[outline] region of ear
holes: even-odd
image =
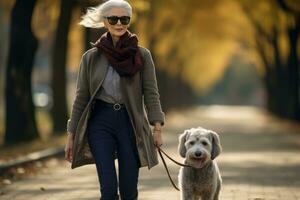
[[[211,157],[212,161],[214,159],[221,153],[222,149],[220,142],[219,136],[216,132],[212,131],[210,131],[210,133],[212,137],[212,146]]]
[[[185,158],[186,154],[186,150],[185,143],[187,138],[189,134],[189,131],[187,130],[185,130],[184,133],[182,133],[179,137],[179,142],[178,151],[180,155],[184,158]]]

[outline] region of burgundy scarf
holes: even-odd
[[[106,32],[98,39],[94,45],[99,48],[99,50],[103,52],[108,60],[111,66],[117,71],[120,76],[130,76],[134,75],[137,71],[141,70],[144,64],[142,56],[138,46],[138,39],[136,35],[131,33],[127,30],[120,38],[116,44],[116,46],[113,45],[112,38],[110,32]]]

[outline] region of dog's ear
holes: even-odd
[[[178,150],[180,155],[184,158],[185,158],[186,154],[186,150],[185,143],[188,136],[189,132],[190,131],[186,130],[179,136],[179,143]]]
[[[219,136],[216,132],[212,131],[210,131],[210,133],[212,137],[212,146],[211,157],[212,161],[214,159],[221,153],[222,149],[220,142]]]

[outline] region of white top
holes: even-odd
[[[102,99],[104,101],[111,103],[123,103],[122,98],[122,96],[120,88],[120,77],[118,73],[113,67],[109,65],[108,68],[107,73],[104,80],[103,81],[102,85],[97,93],[95,97],[96,98]]]

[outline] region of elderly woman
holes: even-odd
[[[129,3],[123,0],[110,0],[98,6],[90,9],[82,18],[81,25],[94,28],[104,27],[108,30],[94,43],[94,47],[85,52],[81,59],[77,80],[76,94],[70,118],[67,125],[68,138],[65,150],[65,159],[71,162],[71,169],[84,165],[95,163],[100,184],[101,200],[112,200],[119,199],[118,188],[122,200],[132,200],[138,197],[138,184],[139,168],[147,165],[149,169],[158,164],[156,146],[162,146],[161,128],[164,124],[165,116],[160,103],[154,64],[149,50],[138,45],[138,37],[127,30],[129,26],[132,13],[132,9]],[[119,178],[117,178],[114,161],[117,157],[118,162]]]

